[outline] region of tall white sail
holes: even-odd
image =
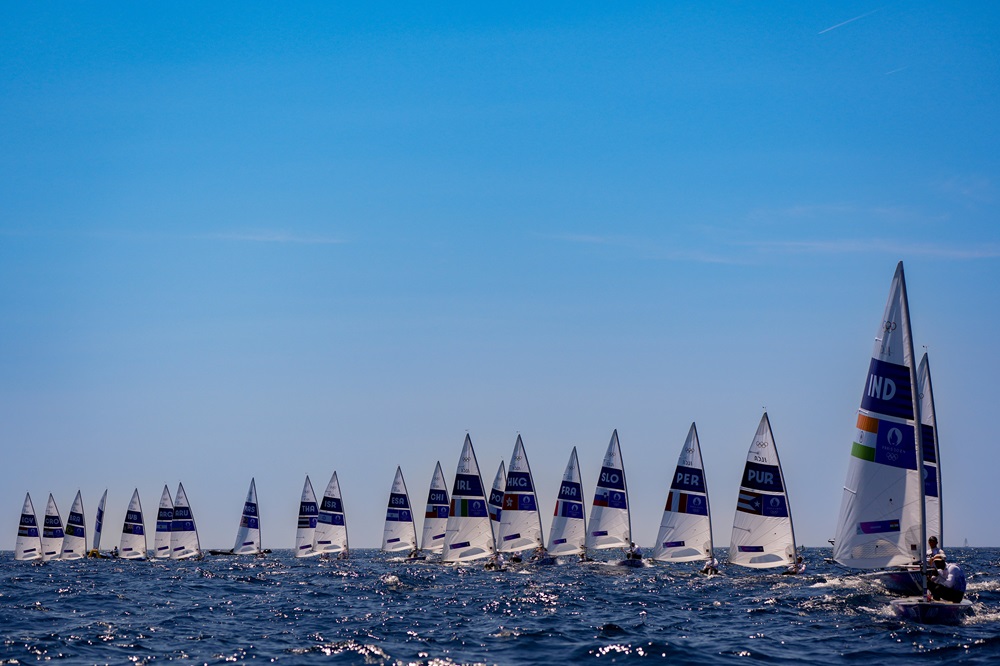
[[[497,550],[503,552],[518,552],[539,547],[544,543],[542,534],[541,517],[537,501],[533,479],[521,436],[518,435],[507,472],[502,511],[497,536]]]
[[[506,478],[505,463],[501,461],[494,479],[490,494],[488,500],[488,508],[490,516],[494,539],[496,542],[498,528],[499,528],[501,518],[504,493],[506,485]]]
[[[50,493],[45,513],[41,540],[42,550],[42,559],[46,561],[60,559],[64,537],[64,531],[61,518],[54,497]]]
[[[941,492],[940,454],[936,416],[928,357],[926,352],[922,357],[917,370],[917,383],[920,402],[920,411],[924,457],[924,482],[926,513],[926,531],[928,536],[937,536],[940,547],[944,548],[943,527],[943,506]]]
[[[547,550],[549,555],[555,556],[572,555],[584,552],[586,529],[583,489],[576,448],[574,446],[563,475],[555,507]]]
[[[300,501],[296,534],[295,557],[308,557],[321,554],[313,548],[317,526],[318,504],[309,476],[307,475],[304,483]]]
[[[729,551],[729,563],[752,568],[770,568],[794,564],[796,557],[795,542],[790,505],[772,430],[766,413],[764,413],[749,449],[740,488]]]
[[[25,561],[38,559],[42,557],[42,549],[36,516],[30,496],[27,492],[20,517],[18,533],[15,546],[15,559]]]
[[[443,552],[445,534],[450,510],[450,502],[445,479],[439,462],[437,462],[430,486],[426,508],[421,541],[421,549],[429,552],[438,553]]]
[[[407,490],[401,469],[397,467],[388,502],[381,551],[388,552],[413,551],[417,544],[413,516]]]
[[[844,489],[833,554],[836,561],[845,566],[866,569],[908,564],[921,558],[924,546],[920,537],[922,504],[918,470],[914,411],[917,407],[914,394],[915,368],[903,266],[901,261],[896,269],[883,315],[877,329],[873,352],[864,386]]]
[[[165,485],[162,492],[158,508],[154,538],[154,558],[171,558],[171,545],[172,525],[174,514],[174,507],[169,488]]]
[[[261,537],[255,479],[252,478],[244,505],[233,551],[234,554],[256,554],[261,552]]]
[[[81,492],[78,490],[67,518],[61,558],[65,560],[72,560],[84,558],[87,550],[86,527],[85,515]]]
[[[93,549],[95,555],[99,554],[100,543],[102,534],[104,521],[106,500],[108,491],[106,489],[103,494],[97,508],[94,531],[93,546],[92,551]]]
[[[708,491],[696,425],[692,423],[678,459],[672,480],[652,557],[656,560],[668,562],[680,562],[709,559],[713,556],[713,542]]]
[[[494,536],[479,468],[470,436],[466,435],[458,465],[451,500],[451,506],[446,531],[443,560],[447,562],[469,561],[492,556],[495,549]]]
[[[631,528],[627,486],[617,431],[614,430],[606,452],[598,479],[590,517],[586,543],[588,549],[628,548],[631,543]]]
[[[197,557],[201,555],[200,543],[194,516],[184,489],[182,483],[179,483],[174,502],[171,536],[171,559],[187,559],[193,557]]]
[[[147,545],[142,509],[138,490],[135,489],[127,509],[122,531],[120,543],[120,557],[126,559],[144,559],[148,556]]]
[[[326,488],[320,506],[314,542],[314,548],[317,552],[347,556],[348,551],[348,537],[346,523],[346,517],[337,472],[334,471]]]

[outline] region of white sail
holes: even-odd
[[[107,492],[107,488],[104,492],[98,505],[95,521],[93,545],[93,550],[95,554],[99,554],[100,543],[103,529]]]
[[[36,516],[30,496],[27,492],[20,517],[18,533],[15,546],[15,559],[25,561],[38,559],[42,557],[42,549]]]
[[[346,556],[348,552],[348,537],[346,523],[346,517],[337,472],[334,471],[324,493],[319,510],[314,543],[314,549],[318,552]]]
[[[85,515],[81,492],[78,491],[67,518],[61,558],[65,560],[72,560],[84,558],[87,550],[86,527]]]
[[[494,536],[479,468],[470,436],[466,435],[458,465],[451,500],[451,506],[446,531],[443,560],[447,562],[469,561],[492,556],[495,549]]]
[[[144,559],[148,556],[147,549],[147,544],[143,516],[139,494],[137,489],[135,489],[127,509],[121,536],[119,552],[121,558],[128,559]]]
[[[310,479],[307,474],[303,487],[300,501],[296,534],[295,557],[308,557],[318,555],[321,553],[313,548],[317,526],[318,504]]]
[[[494,479],[490,494],[488,500],[488,507],[494,539],[496,541],[501,518],[504,493],[506,485],[506,478],[505,463],[501,461]]]
[[[438,553],[443,552],[445,534],[450,510],[450,502],[445,479],[439,462],[438,461],[431,481],[426,508],[421,541],[421,549],[429,552]]]
[[[590,517],[586,543],[587,549],[629,548],[631,543],[631,528],[627,486],[617,431],[615,429],[609,443],[598,479]]]
[[[182,484],[179,483],[174,502],[171,536],[171,559],[186,559],[201,556],[200,543],[194,516]]]
[[[707,484],[696,426],[692,423],[678,459],[668,495],[655,546],[652,553],[652,559],[667,562],[680,562],[709,559],[713,556],[713,541]]]
[[[752,568],[770,568],[794,564],[796,556],[795,542],[790,505],[773,434],[766,412],[762,417],[749,449],[740,488],[729,551],[729,563]]]
[[[884,313],[878,327],[872,356],[864,386],[844,489],[833,554],[835,560],[844,566],[867,569],[909,564],[921,558],[924,546],[920,537],[921,489],[918,480],[914,411],[916,407],[914,398],[915,368],[903,266],[900,261],[894,275]]]
[[[407,490],[401,469],[397,467],[388,502],[381,551],[388,552],[413,551],[417,544],[413,516]]]
[[[502,511],[497,536],[497,550],[503,552],[518,552],[543,546],[543,539],[540,512],[538,506],[532,474],[521,436],[518,435],[507,472]]]
[[[162,492],[158,508],[154,538],[154,558],[170,558],[171,554],[171,545],[172,525],[174,514],[174,507],[169,488],[165,485]]]
[[[555,556],[574,555],[584,552],[586,529],[583,489],[576,448],[574,446],[563,475],[554,511],[547,550],[549,555]]]
[[[244,505],[242,514],[233,550],[234,555],[261,553],[261,537],[257,497],[254,478],[252,478]]]
[[[924,476],[926,515],[926,531],[928,536],[937,536],[940,548],[944,548],[943,527],[943,507],[941,491],[940,454],[936,415],[928,356],[926,352],[922,357],[917,370],[917,383],[920,402],[920,413],[922,428],[922,438],[924,454]]]
[[[41,540],[42,550],[42,560],[47,561],[60,559],[64,538],[64,531],[61,518],[54,497],[50,493],[45,513]]]

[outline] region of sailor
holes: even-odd
[[[631,559],[642,560],[642,552],[640,548],[636,546],[635,542],[630,542],[630,546],[626,553],[626,559]]]
[[[537,561],[544,558],[547,554],[545,547],[539,544],[534,550],[531,557],[531,561]]]
[[[962,601],[966,588],[966,578],[960,566],[954,563],[946,563],[945,556],[939,555],[933,558],[932,562],[934,569],[928,576],[928,589],[935,600],[943,600],[955,603]]]
[[[718,561],[715,557],[710,555],[706,561],[704,567],[702,568],[700,573],[708,575],[718,575]]]
[[[795,562],[789,565],[785,572],[782,573],[785,575],[796,575],[804,573],[806,569],[806,565],[805,564],[802,556],[798,556]]]
[[[926,554],[927,561],[930,565],[935,556],[945,557],[946,555],[944,551],[938,545],[938,541],[937,537],[932,535],[928,539],[928,547]]]

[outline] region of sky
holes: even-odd
[[[718,546],[727,546],[744,462],[764,407],[769,415],[786,477],[797,537],[806,546],[825,546],[835,531],[862,387],[896,262],[905,263],[916,350],[929,349],[939,421],[945,512],[944,544],[1000,545],[1000,524],[994,519],[999,359],[995,346],[1000,306],[1000,7],[992,3],[569,3],[490,5],[201,4],[7,4],[0,10],[0,549],[12,549],[26,491],[40,516],[51,491],[65,516],[79,488],[91,528],[98,498],[108,488],[106,546],[116,544],[131,491],[138,487],[151,530],[162,486],[184,482],[206,548],[231,548],[249,480],[256,477],[265,547],[291,548],[304,475],[319,490],[338,471],[352,547],[378,547],[394,469],[400,464],[419,515],[437,460],[451,483],[467,431],[488,484],[521,433],[538,488],[545,532],[567,457],[576,446],[589,497],[613,429],[619,433],[633,509],[633,536],[643,546],[654,542],[671,476],[690,423],[698,424]]]

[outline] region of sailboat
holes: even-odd
[[[728,557],[730,563],[751,568],[789,567],[796,563],[796,545],[790,507],[775,441],[766,411],[762,417],[749,449],[739,492]]]
[[[498,470],[495,476],[488,501],[488,506],[494,538],[496,542],[497,532],[501,518],[504,492],[506,485],[506,474],[504,462],[501,460]]]
[[[30,497],[30,493],[26,493],[25,501],[23,505],[19,523],[18,534],[15,546],[15,560],[25,561],[36,560],[42,557],[42,549],[35,511]]]
[[[442,553],[444,546],[444,541],[448,518],[450,513],[450,503],[445,479],[439,462],[437,462],[430,485],[425,512],[421,542],[421,550],[433,553]]]
[[[503,504],[497,536],[497,551],[507,553],[513,553],[516,562],[517,554],[529,549],[542,548],[544,543],[542,532],[541,517],[535,493],[535,488],[528,460],[521,436],[518,434],[507,471]]]
[[[391,553],[404,551],[408,553],[416,549],[417,544],[415,527],[407,490],[401,468],[397,467],[388,502],[381,551]]]
[[[54,497],[50,493],[45,513],[41,541],[43,561],[50,561],[60,558],[64,539],[64,531],[61,518]]]
[[[452,492],[451,503],[445,538],[443,562],[461,562],[475,560],[492,556],[495,551],[495,541],[480,472],[470,437],[467,433],[459,460]]]
[[[127,509],[121,536],[119,552],[119,556],[124,559],[147,559],[147,546],[142,509],[138,490],[135,489]]]
[[[169,488],[165,485],[162,492],[158,508],[156,524],[154,535],[154,558],[170,558],[171,554],[171,545],[172,523],[174,515],[174,507]]]
[[[586,543],[587,549],[592,549],[631,548],[631,525],[627,486],[617,431],[614,430],[606,452],[598,479],[589,522]],[[641,560],[632,558],[632,554],[629,550],[629,558],[619,563],[634,566],[641,565]]]
[[[173,504],[174,508],[171,524],[170,557],[176,560],[193,558],[201,556],[200,543],[194,516],[182,483],[179,483]]]
[[[334,471],[327,486],[320,506],[314,541],[314,550],[320,553],[337,555],[338,559],[346,559],[349,553],[346,519],[337,472]]]
[[[106,557],[100,553],[100,543],[102,535],[107,494],[107,488],[103,494],[97,508],[94,531],[93,548],[86,554],[90,558],[102,558]]]
[[[82,559],[86,556],[87,548],[85,516],[81,492],[78,490],[67,518],[63,543],[61,559],[68,560]]]
[[[261,544],[261,535],[257,497],[254,478],[252,478],[244,505],[234,547],[232,551],[234,555],[257,554],[262,553]]]
[[[899,261],[892,280],[886,305],[879,325],[858,414],[856,436],[852,445],[833,554],[838,563],[851,568],[872,569],[907,565],[917,560],[922,570],[926,565],[923,549],[926,542],[923,423],[903,266]],[[891,604],[897,613],[921,621],[955,621],[971,608],[971,603],[928,602],[921,598],[897,600]],[[922,575],[921,588],[926,588],[926,578]]]
[[[941,499],[941,484],[936,416],[933,397],[928,357],[926,352],[922,357],[917,369],[917,383],[920,406],[921,428],[923,448],[923,460],[924,498],[927,535],[937,536],[940,546],[943,546],[943,505]],[[920,564],[911,564],[906,566],[888,569],[876,574],[888,591],[909,596],[922,594],[924,573]],[[918,560],[921,556],[919,543],[911,543],[910,547],[916,551],[912,556],[914,561]]]
[[[547,550],[549,557],[576,555],[585,553],[586,527],[582,483],[576,448],[574,446],[563,475],[554,510]]]
[[[295,557],[299,558],[320,555],[320,551],[314,549],[315,534],[317,528],[318,504],[309,476],[306,475],[300,499],[295,547]]]
[[[707,485],[696,425],[692,423],[680,453],[672,480],[655,546],[651,557],[655,560],[666,562],[684,562],[713,559],[714,547]]]

